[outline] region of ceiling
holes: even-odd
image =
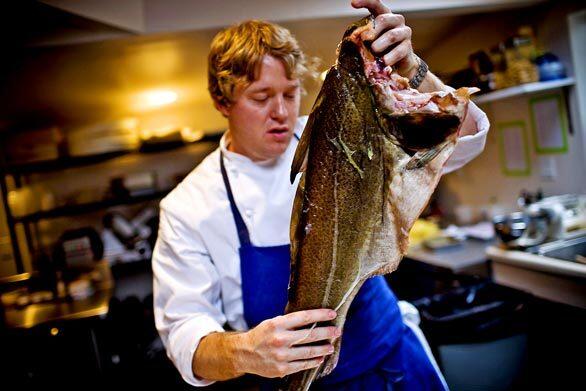
[[[73,124],[135,114],[164,117],[163,112],[137,113],[132,111],[131,103],[137,93],[156,88],[172,89],[180,95],[175,108],[182,118],[189,117],[192,125],[204,128],[218,128],[224,121],[214,110],[207,92],[207,53],[211,40],[219,28],[212,28],[141,35],[129,28],[120,28],[121,22],[105,24],[37,2],[24,2],[22,6],[11,10],[12,14],[2,13],[5,22],[10,21],[13,31],[5,26],[3,37],[11,42],[10,60],[1,64],[2,89],[0,93],[4,102],[0,109],[0,128],[9,129],[29,128],[51,123]],[[342,32],[357,16],[338,16],[285,21],[281,23],[293,32],[306,52],[321,59],[323,70],[334,62],[336,48]],[[420,12],[407,15],[408,24],[412,27],[414,49],[422,56],[436,45],[440,39],[476,22],[487,14],[428,15]],[[303,102],[302,111],[310,108],[317,85],[309,85],[310,93]],[[66,45],[56,44],[72,31],[82,31],[75,40]],[[100,37],[95,43],[79,39],[84,36]]]

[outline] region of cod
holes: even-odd
[[[362,31],[374,28],[374,19],[371,15],[349,26],[338,47],[336,64],[330,68],[313,107],[292,163],[291,182],[302,172],[293,207],[291,225],[291,268],[286,313],[317,308],[332,308],[339,314],[330,324],[343,328],[350,304],[362,285],[370,277],[395,271],[407,249],[409,231],[429,200],[440,179],[443,167],[455,148],[459,129],[465,115],[470,94],[476,89],[462,88],[458,90],[421,93],[409,87],[408,81],[372,54],[368,43],[360,39]],[[343,336],[333,341],[335,351],[319,367],[289,375],[280,385],[280,389],[307,390],[313,381],[330,373],[336,367]]]

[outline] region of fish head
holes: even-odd
[[[478,91],[478,88],[465,88],[427,93],[423,93],[410,87],[408,79],[400,75],[392,66],[386,65],[381,57],[372,52],[370,46],[371,42],[362,39],[362,35],[365,31],[375,29],[375,17],[369,16],[354,23],[348,27],[338,48],[338,58],[336,66],[338,71],[358,80],[359,84],[367,85],[372,94],[372,105],[381,129],[394,143],[410,155],[420,151],[426,151],[437,147],[448,141],[456,142],[458,132],[465,116],[470,95]]]

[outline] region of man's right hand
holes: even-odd
[[[327,309],[316,309],[296,312],[266,320],[242,335],[244,352],[240,358],[240,366],[246,372],[269,378],[283,377],[289,374],[316,367],[322,363],[326,355],[333,354],[333,346],[330,341],[342,335],[340,329],[334,326],[307,328],[315,323],[330,321],[336,317],[335,311]],[[322,341],[324,343],[307,346],[305,344],[312,343]]]

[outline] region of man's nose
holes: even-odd
[[[274,100],[273,103],[271,115],[272,115],[273,119],[278,120],[285,120],[287,117],[288,113],[283,96],[277,95]]]

